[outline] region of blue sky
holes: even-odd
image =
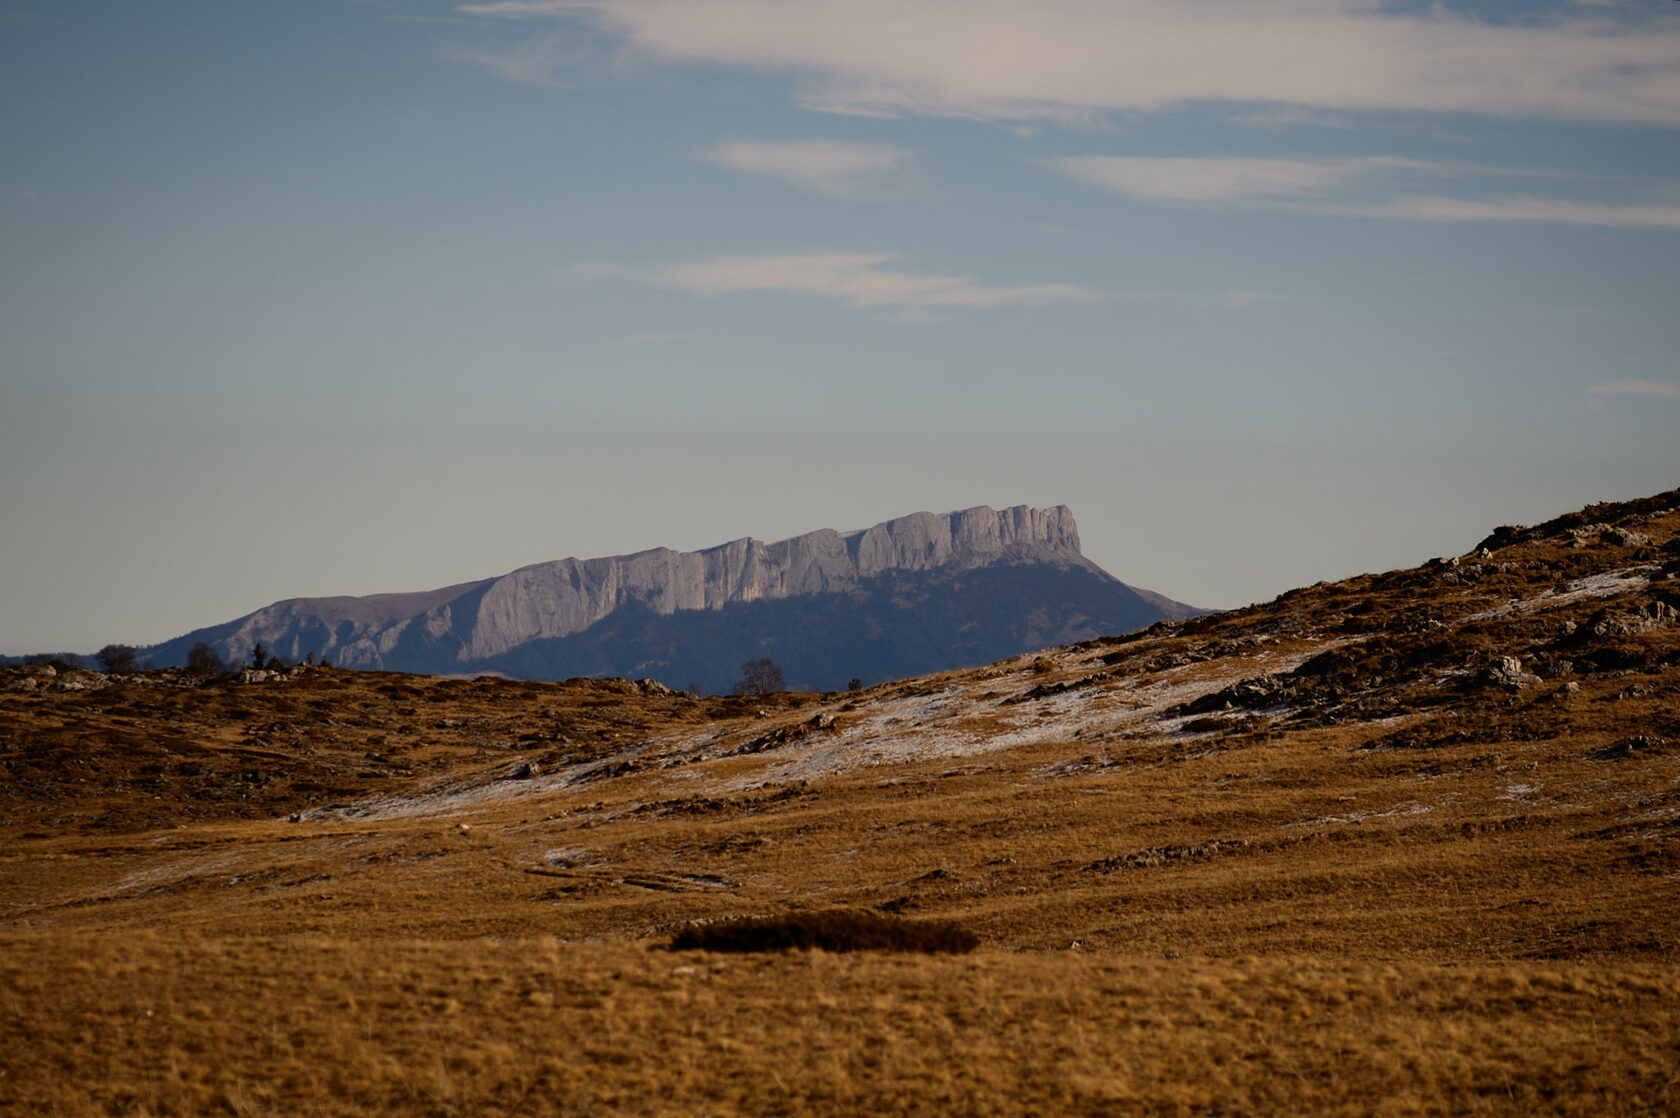
[[[417,589],[495,574],[532,561],[863,526],[918,509],[1068,503],[1089,554],[1121,578],[1201,605],[1234,606],[1310,582],[1467,548],[1491,525],[1680,485],[1680,3],[1428,4],[1356,0],[845,0],[605,0],[571,3],[311,0],[294,4],[0,2],[0,652],[157,641],[288,596]]]

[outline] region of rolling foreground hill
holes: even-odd
[[[984,663],[1020,652],[1198,615],[1202,611],[1120,582],[1082,555],[1073,514],[1064,506],[1041,511],[1020,505],[1000,512],[985,506],[943,515],[919,513],[848,534],[825,530],[770,544],[746,538],[691,554],[659,549],[620,557],[540,563],[499,577],[423,593],[287,600],[145,651],[158,665],[185,664],[188,650],[202,640],[232,663],[245,660],[257,643],[290,660],[323,655],[339,667],[447,674],[493,672],[525,679],[555,680],[583,676],[648,677],[672,687],[727,693],[745,660],[772,657],[795,688],[839,689],[853,677],[869,682]]]
[[[846,693],[698,699],[616,679],[546,684],[313,670],[197,681],[175,671],[120,677],[11,668],[0,675],[0,1108],[19,1113],[206,1114],[1673,1114],[1680,1104],[1680,491],[1496,533],[1459,558],[1292,591],[1267,604]],[[868,915],[906,945],[930,925],[936,945],[977,937],[972,953],[669,950],[672,939],[742,931],[731,918],[828,919],[832,910]]]

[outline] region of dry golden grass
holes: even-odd
[[[140,679],[78,692],[0,690],[0,1112],[117,1114],[1494,1113],[1680,1113],[1680,632],[1663,605],[1679,603],[1680,493],[1654,506],[1604,510],[1462,563],[1324,584],[1246,611],[851,695],[695,701],[612,681],[547,685],[328,672],[280,684],[168,687]],[[662,946],[692,922],[841,908],[957,922],[983,941],[969,957],[671,954]],[[1652,543],[1576,545],[1558,533],[1602,519],[1637,529]],[[1548,678],[1510,687],[1483,675],[1508,655]]]
[[[15,1111],[150,1114],[576,1114],[1031,1113],[1662,1114],[1680,1106],[1674,1075],[1680,983],[1671,968],[1651,965],[1512,964],[1453,967],[1280,958],[1223,960],[994,952],[959,958],[815,954],[748,957],[666,952],[633,945],[562,945],[551,939],[357,942],[308,936],[197,940],[156,931],[121,937],[6,936],[0,972],[6,1092]]]

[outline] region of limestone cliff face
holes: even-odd
[[[773,544],[745,538],[699,552],[683,553],[660,549],[625,556],[592,560],[568,559],[526,567],[494,581],[478,605],[476,619],[462,652],[463,660],[494,656],[529,640],[562,637],[585,630],[627,603],[636,602],[663,616],[684,610],[719,609],[732,603],[844,592],[883,572],[976,567],[997,562],[1039,560],[1084,565],[1072,512],[1063,506],[1041,511],[1024,506],[997,511],[985,506],[948,514],[919,513],[850,533],[822,530]]]
[[[283,657],[299,658],[312,651],[342,666],[443,672],[471,669],[536,641],[555,640],[583,633],[627,606],[665,618],[691,611],[720,611],[735,605],[850,593],[884,576],[959,572],[1000,565],[1076,569],[1131,592],[1081,555],[1077,529],[1070,509],[1019,506],[998,511],[984,506],[946,514],[917,513],[850,533],[822,530],[774,543],[743,539],[693,553],[659,549],[617,557],[552,561],[524,567],[501,577],[424,593],[284,600],[226,625],[189,634],[154,650],[160,663],[181,659],[192,642],[205,639],[231,660],[244,658],[257,642]]]

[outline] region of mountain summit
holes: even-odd
[[[983,506],[946,514],[917,513],[848,533],[825,529],[769,544],[748,537],[692,553],[662,548],[600,559],[570,558],[523,567],[503,576],[427,592],[284,600],[228,623],[187,634],[150,650],[158,663],[179,663],[193,644],[203,640],[231,660],[243,658],[258,642],[284,657],[324,656],[345,667],[445,673],[496,671],[534,680],[583,675],[647,676],[676,687],[726,690],[744,659],[776,658],[795,687],[836,690],[853,677],[870,680],[969,666],[1035,648],[1139,628],[1164,618],[1180,619],[1200,612],[1179,602],[1127,586],[1081,555],[1075,518],[1067,507],[994,509]]]

